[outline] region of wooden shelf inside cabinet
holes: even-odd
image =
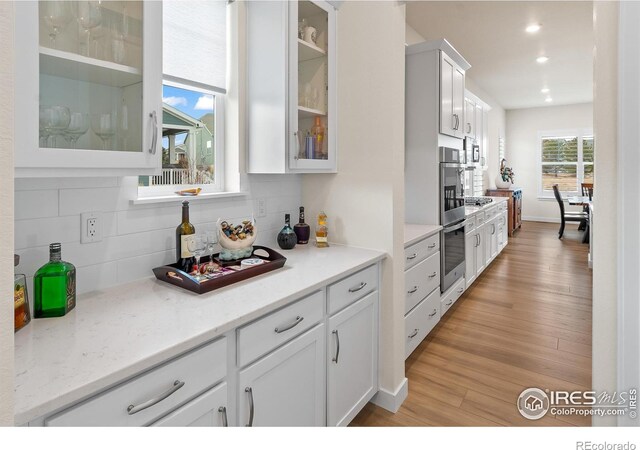
[[[312,118],[318,116],[326,116],[326,112],[321,110],[299,106],[298,107],[299,117],[302,118]]]
[[[300,39],[298,39],[298,58],[299,62],[302,62],[314,59],[321,58],[326,56],[326,51],[315,45]]]
[[[52,49],[45,47],[40,47],[40,67],[41,73],[61,77],[115,87],[124,87],[142,82],[142,72],[138,68],[123,65],[112,62],[100,60],[59,50]]]

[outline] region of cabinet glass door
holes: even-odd
[[[39,45],[39,117],[38,138],[39,148],[52,148],[130,152],[142,152],[142,127],[143,66],[142,61],[143,1],[40,1],[38,5]]]

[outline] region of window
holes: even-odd
[[[163,8],[163,71],[162,152],[162,171],[160,175],[139,177],[139,197],[172,196],[179,190],[198,187],[205,193],[223,191],[224,117],[224,103],[226,91],[226,48],[227,2],[222,0],[202,1],[164,1]]]
[[[539,160],[540,164],[539,187],[539,193],[541,197],[553,197],[553,184],[558,184],[559,190],[566,194],[576,194],[581,192],[581,182],[593,183],[594,139],[591,131],[583,130],[570,130],[572,131],[546,132],[539,134]]]

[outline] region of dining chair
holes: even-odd
[[[594,187],[593,183],[581,183],[582,196],[585,197],[589,197],[589,201],[593,200],[593,191]]]
[[[559,238],[560,240],[563,236],[566,222],[584,222],[588,223],[589,216],[588,213],[582,212],[566,212],[564,207],[564,203],[558,187],[558,184],[554,184],[553,187],[554,195],[559,205],[560,211],[561,224],[559,231]]]

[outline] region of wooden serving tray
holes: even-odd
[[[265,261],[263,264],[238,270],[229,269],[230,265],[222,266],[222,272],[212,275],[199,281],[193,276],[177,268],[176,264],[162,266],[152,269],[157,279],[199,294],[205,293],[275,270],[284,266],[286,258],[280,254],[269,248],[261,246],[254,246],[254,251],[250,258],[258,258]],[[264,250],[268,255],[267,257],[255,255],[256,250]],[[209,257],[202,257],[199,263],[204,264],[209,262]],[[213,254],[213,259],[215,263],[219,254]],[[239,268],[240,259],[234,262]]]

